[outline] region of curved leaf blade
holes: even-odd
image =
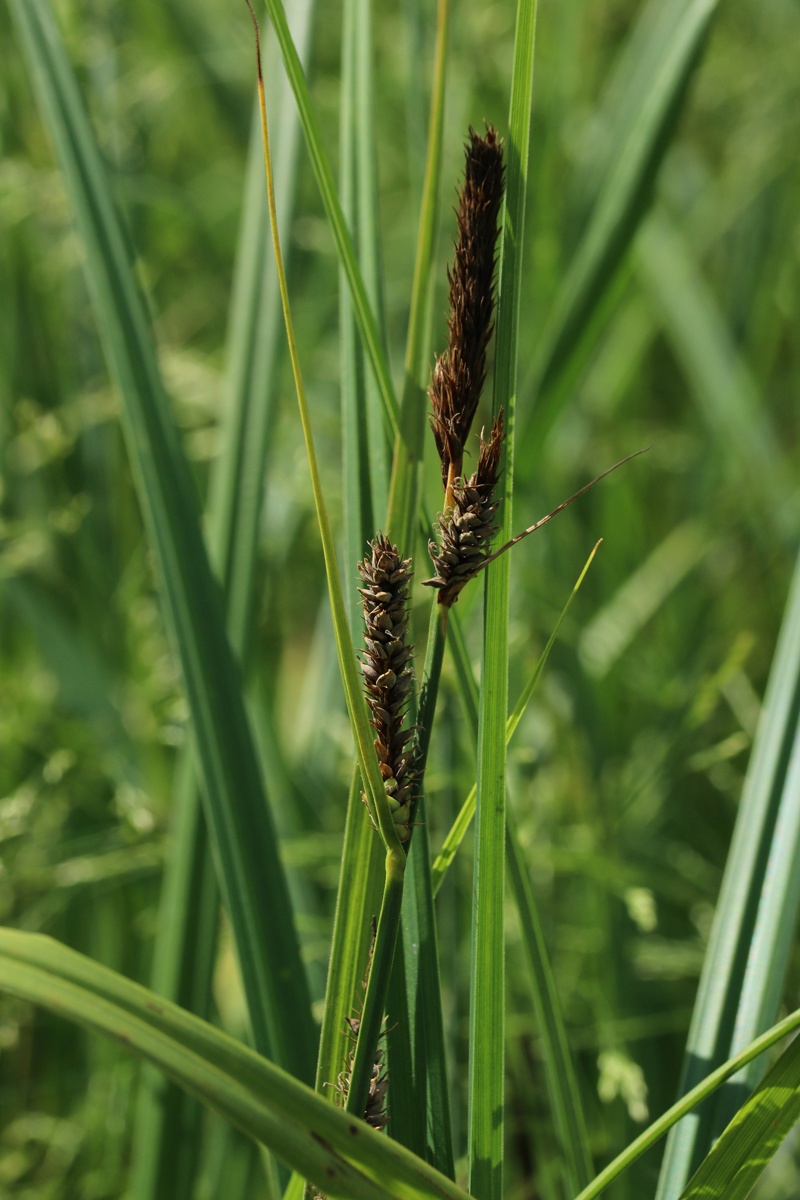
[[[222,604],[203,541],[192,479],[168,408],[143,301],[132,272],[127,241],[113,201],[111,186],[47,0],[11,0],[11,9],[45,117],[66,178],[87,256],[86,274],[110,370],[122,394],[127,445],[148,532],[159,563],[168,620],[181,663],[204,776],[203,793],[219,879],[235,936],[255,1042],[301,1078],[312,1079],[314,1033],[307,983],[293,924],[288,892],[244,706],[240,676],[225,633]]]
[[[232,1038],[153,993],[47,937],[3,929],[0,933],[0,986],[15,995],[38,1004],[121,1042],[127,1049],[154,1064],[253,1137],[267,1145],[289,1165],[315,1181],[329,1196],[352,1200],[467,1200],[465,1192],[411,1153],[329,1103],[275,1065]]]

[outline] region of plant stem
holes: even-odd
[[[400,916],[406,858],[404,850],[387,852],[385,882],[373,953],[360,1021],[359,1030],[347,1094],[346,1111],[363,1118],[367,1104],[369,1089],[385,1008]]]

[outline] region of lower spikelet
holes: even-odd
[[[411,578],[410,560],[401,559],[395,546],[381,533],[370,543],[371,554],[359,564],[359,572],[364,586],[360,588],[365,624],[365,649],[362,656],[361,666],[372,723],[377,735],[374,742],[384,786],[400,840],[407,841],[410,835],[411,808],[418,779],[416,729],[404,727],[408,704],[413,687],[412,648],[407,644],[408,624],[408,597]]]
[[[500,409],[488,443],[481,436],[479,460],[476,470],[468,481],[457,479],[453,488],[453,506],[440,516],[438,521],[439,543],[429,542],[429,550],[436,572],[435,577],[423,581],[424,585],[438,588],[438,603],[449,607],[456,601],[462,588],[479,573],[489,555],[492,539],[498,527],[495,518],[499,505],[494,499],[494,492],[499,476],[499,465],[503,436],[503,413]]]

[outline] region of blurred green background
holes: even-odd
[[[639,234],[565,373],[537,397],[536,357],[561,283],[587,223],[613,132],[625,124],[619,100],[644,6],[625,0],[540,5],[520,367],[514,527],[526,526],[616,459],[645,445],[651,449],[513,551],[511,701],[522,687],[595,540],[605,539],[511,750],[512,800],[544,917],[599,1163],[672,1101],[704,949],[798,544],[798,320],[800,316],[800,8],[795,0],[750,0],[722,5]],[[186,704],[162,622],[152,564],[81,269],[82,251],[5,6],[0,6],[0,747],[0,921],[50,934],[139,980],[148,978],[177,747],[185,740]],[[250,131],[255,62],[245,6],[169,0],[161,4],[62,0],[57,14],[126,217],[183,441],[203,496],[219,444],[230,299]],[[300,929],[314,997],[321,1001],[352,751],[329,625],[322,562],[290,376],[286,370],[268,385],[273,409],[249,679],[266,774],[279,801],[284,853],[301,907]],[[0,1196],[97,1200],[125,1195],[137,1067],[123,1054],[40,1012],[0,996]],[[434,11],[407,0],[375,12],[375,107],[386,313],[395,378],[401,370],[422,174]],[[294,313],[329,503],[341,517],[337,262],[310,168],[301,146],[288,252]],[[515,7],[467,0],[453,10],[433,347],[443,346],[455,190],[467,125],[490,121],[505,131]],[[539,1049],[509,912],[509,1197],[545,1196],[550,1146]],[[447,663],[428,785],[431,842],[436,849],[474,778],[475,754]],[[438,901],[448,1030],[455,1065],[465,1061],[471,865],[467,844]],[[340,7],[325,3],[315,10],[309,77],[330,154],[337,159]],[[223,937],[215,991],[220,1020],[236,1031],[243,1020],[231,954]],[[791,1144],[764,1185],[764,1198],[798,1194]],[[613,1196],[653,1195],[658,1155],[631,1171]],[[473,660],[479,664],[480,588],[459,603]],[[430,509],[438,505],[438,470],[431,458],[426,475]],[[796,1008],[800,974],[794,957],[785,1002]],[[420,635],[431,598],[417,589]]]

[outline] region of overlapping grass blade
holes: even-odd
[[[728,1080],[786,1037],[796,1033],[800,1025],[800,1011],[795,1011],[752,1043],[742,1052],[725,1062],[707,1076],[632,1142],[579,1193],[575,1200],[595,1200],[641,1156],[660,1140],[675,1124],[710,1097]],[[782,1100],[793,1106],[795,1101],[794,1095],[783,1094]],[[797,1070],[793,1059],[791,1069],[793,1073]]]
[[[211,558],[223,588],[229,637],[240,662],[246,662],[250,634],[258,535],[265,486],[269,432],[275,418],[274,391],[282,321],[276,276],[270,260],[259,120],[256,111],[251,134],[242,225],[234,283],[228,339],[227,382],[230,402],[225,408],[222,450],[212,469],[208,510]],[[154,991],[207,1019],[219,924],[219,897],[201,805],[196,746],[189,745],[176,773],[171,853],[165,869],[151,980]],[[139,1097],[132,1163],[131,1194],[137,1200],[168,1193],[175,1200],[194,1195],[201,1108],[197,1101],[153,1071],[151,1079],[145,1073]],[[281,113],[275,151],[279,166],[281,220],[287,225],[291,217],[299,130],[292,100],[284,75],[270,72],[276,113]],[[307,52],[313,1],[295,7],[295,37],[303,53]]]
[[[468,1145],[469,1189],[481,1200],[500,1200],[503,1188],[505,1005],[504,967],[505,765],[508,670],[508,606],[510,575],[509,555],[503,556],[486,571],[482,681],[479,710],[477,816],[471,974]],[[526,208],[536,15],[536,0],[521,0],[518,4],[506,158],[506,192],[499,257],[497,336],[493,412],[504,407],[507,425],[505,472],[497,495],[503,502],[503,542],[511,536],[515,406],[517,386],[517,352],[524,221]]]
[[[524,422],[520,451],[525,455],[541,441],[567,397],[567,386],[579,357],[584,337],[622,262],[650,198],[657,171],[670,142],[695,71],[719,0],[679,0],[672,10],[673,18],[667,39],[660,21],[651,29],[651,51],[655,65],[646,75],[637,71],[630,76],[630,88],[618,122],[620,137],[609,137],[612,148],[604,180],[581,241],[554,302],[529,376],[522,391],[536,400],[531,417]]]
[[[450,0],[439,0],[437,7],[437,22],[430,110],[428,120],[425,169],[410,305],[410,312],[404,363],[403,387],[398,418],[398,433],[395,441],[387,525],[401,549],[410,554],[415,548],[414,530],[420,503],[419,467],[423,457],[423,440],[427,426],[428,405],[425,390],[430,355],[428,314],[432,290],[431,285],[441,192],[441,165]]]
[[[429,846],[422,799],[420,822],[411,846],[392,978],[390,982],[388,1047],[392,1094],[392,1135],[452,1177],[454,1167],[446,1069],[436,928],[429,868]],[[404,366],[404,380],[399,419],[402,429],[395,442],[387,523],[400,544],[412,549],[420,500],[420,474],[428,407],[424,387],[430,352],[428,315],[441,189],[441,165],[450,0],[439,0],[424,177]],[[436,698],[431,694],[429,712],[424,718],[423,739],[429,738]],[[428,658],[435,649],[431,639],[437,626],[434,612],[429,633]]]
[[[718,446],[726,448],[725,462],[731,477],[750,499],[746,511],[759,537],[773,527],[784,537],[794,536],[796,523],[788,499],[793,489],[780,447],[758,388],[725,322],[721,310],[692,260],[684,239],[663,211],[657,208],[642,226],[635,247],[636,274],[645,285],[689,381],[693,384],[696,401]]]
[[[756,1091],[745,1103],[715,1144],[681,1195],[680,1200],[745,1200],[789,1132],[800,1118],[800,1041],[795,1038],[770,1070]]]
[[[202,539],[192,480],[169,414],[143,303],[131,272],[126,240],[112,201],[108,178],[46,0],[10,4],[47,122],[64,171],[87,256],[87,277],[109,365],[123,398],[128,449],[148,530],[159,565],[168,619],[181,662],[203,771],[207,821],[213,840],[217,868],[236,943],[256,1044],[302,1078],[311,1078],[313,1033],[307,985],[291,916],[288,893],[244,707],[240,677],[225,635],[218,586],[213,578]]]
[[[140,986],[45,937],[3,929],[0,933],[0,988],[122,1042],[127,1049],[153,1063],[237,1126],[278,1153],[284,1162],[316,1181],[328,1196],[362,1200],[467,1200],[463,1190],[391,1140],[382,1136],[321,1099],[316,1093],[250,1049]]]
[[[394,436],[397,432],[398,408],[376,318],[372,310],[351,237],[343,214],[302,66],[288,26],[282,0],[267,0],[267,8],[280,46],[286,72],[294,93],[307,147],[341,265],[350,288],[354,313],[382,400],[387,428]]]
[[[526,684],[506,722],[506,740],[508,744],[528,706],[568,611],[600,546],[597,542],[582,570],[536,664],[534,671]],[[434,896],[438,893],[474,816],[477,789],[473,787],[458,813],[431,868],[432,886]],[[463,646],[457,646],[455,655],[457,662],[463,663],[459,674],[463,681],[462,688],[468,696],[477,693]],[[474,730],[477,737],[477,711],[475,712]]]
[[[523,948],[532,980],[532,995],[537,1024],[541,1034],[548,1093],[552,1109],[553,1122],[559,1141],[569,1195],[574,1194],[589,1183],[593,1170],[588,1137],[571,1051],[563,1021],[554,978],[525,859],[517,835],[513,817],[507,813],[507,830],[509,880],[521,927]]]
[[[588,1139],[574,1066],[539,917],[528,877],[527,868],[512,823],[508,820],[506,846],[510,882],[523,934],[523,943],[533,982],[533,1001],[542,1038],[547,1082],[554,1122],[561,1144],[568,1179],[573,1192],[585,1185],[591,1177],[591,1161],[588,1151]],[[567,612],[599,548],[598,542],[593,549],[564,607],[532,674],[507,721],[506,736],[509,743],[530,701]],[[441,886],[474,815],[476,792],[474,787],[457,816],[431,869],[434,896]],[[477,690],[462,648],[456,641],[456,659],[464,658],[460,672],[468,697],[477,697]],[[477,709],[473,729],[477,737]]]
[[[797,812],[798,724],[800,717],[800,564],[798,560],[770,676],[702,972],[687,1045],[681,1090],[685,1090],[774,1019],[781,993],[789,947],[800,901],[795,856],[798,842]],[[658,1200],[674,1200],[717,1137],[754,1082],[752,1075],[697,1116],[681,1124],[669,1139],[659,1182]]]

